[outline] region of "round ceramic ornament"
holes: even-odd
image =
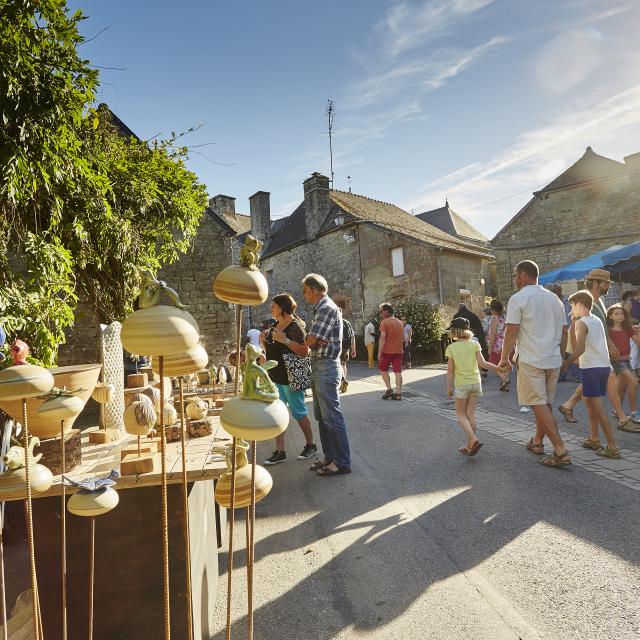
[[[113,401],[114,396],[115,392],[115,386],[110,383],[98,382],[95,387],[91,395],[92,398],[97,402],[101,404],[106,404]]]
[[[81,490],[73,494],[69,499],[67,504],[67,508],[70,513],[79,516],[96,516],[104,514],[116,507],[119,501],[119,496],[116,490],[111,487],[107,486],[98,491],[85,491]]]
[[[240,508],[249,506],[251,501],[251,483],[252,469],[251,465],[246,465],[235,470],[235,497],[234,508]],[[273,485],[273,479],[267,470],[260,465],[256,465],[255,482],[255,487],[256,503],[266,497],[270,491]],[[220,477],[216,484],[215,493],[215,500],[221,507],[230,508],[231,498],[231,472],[227,472]]]
[[[44,401],[37,409],[37,414],[41,417],[54,422],[60,423],[60,421],[79,415],[84,406],[84,402],[78,396],[61,394],[50,398]]]
[[[165,356],[178,355],[197,345],[199,341],[199,328],[194,318],[186,311],[175,306],[159,305],[139,309],[125,319],[122,328],[121,337],[124,348],[131,353],[154,356]]]
[[[159,387],[149,387],[143,391],[143,395],[147,397],[151,400],[153,407],[157,410],[159,410],[161,399],[161,395]]]
[[[153,408],[153,400],[149,396],[142,393],[129,393],[125,395],[125,409],[133,402],[137,402],[147,400],[151,402]]]
[[[162,383],[160,381],[152,383],[152,387],[158,389],[159,392],[162,384],[164,393],[165,400],[171,398],[172,394],[172,389],[171,378],[165,376]]]
[[[182,376],[195,372],[207,366],[208,360],[208,355],[202,344],[198,344],[183,353],[171,356],[166,356],[163,361],[163,372],[165,376]],[[152,367],[154,372],[159,374],[159,358],[153,358]]]
[[[0,371],[0,400],[17,400],[25,398],[29,398],[47,393],[51,390],[54,384],[54,380],[52,375],[48,370],[41,367],[28,364],[21,364],[12,366]]]
[[[193,420],[200,420],[206,417],[209,409],[208,405],[203,399],[197,399],[192,401],[187,405],[186,410],[187,416]]]
[[[268,284],[263,274],[259,271],[236,265],[231,265],[222,270],[215,279],[213,289],[215,296],[224,301],[235,304],[251,306],[263,304],[268,299]]]
[[[221,424],[228,433],[237,438],[260,441],[274,438],[285,431],[289,423],[289,413],[285,404],[278,399],[268,403],[255,400],[249,400],[239,397],[234,397],[226,402],[220,416]]]
[[[26,468],[22,468],[6,471],[0,475],[0,501],[17,500],[26,498]],[[53,475],[51,471],[43,465],[33,463],[30,467],[30,479],[31,489],[34,494],[44,493],[52,486],[53,480]]]
[[[137,401],[131,402],[124,412],[124,420],[125,430],[132,435],[146,435],[150,433],[153,428],[156,421],[157,415],[151,402],[146,396],[142,396],[143,399]]]
[[[177,421],[177,412],[173,405],[169,403],[165,403],[164,408],[163,417],[164,415],[164,426],[166,427],[174,425]],[[155,423],[156,428],[160,426],[160,415],[158,411]]]

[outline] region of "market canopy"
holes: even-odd
[[[621,250],[627,248],[618,244],[606,250],[599,252],[573,263],[546,273],[540,276],[539,281],[540,284],[549,284],[561,282],[583,280],[588,273],[593,269],[597,268],[606,269],[609,262],[609,257],[614,254],[623,251]]]
[[[610,271],[613,275],[619,276],[622,281],[635,285],[640,284],[640,241],[622,247],[607,256],[605,268]]]

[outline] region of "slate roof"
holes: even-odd
[[[608,177],[624,172],[627,168],[625,164],[597,154],[589,146],[582,157],[559,176],[536,193],[541,193],[571,186],[585,182]]]
[[[225,213],[219,214],[215,212],[210,208],[207,208],[207,213],[212,216],[215,220],[222,221],[233,235],[241,235],[251,230],[251,220],[249,215],[235,213],[237,214],[229,214]]]
[[[490,250],[478,247],[477,243],[465,241],[465,239],[455,237],[399,208],[395,205],[355,194],[335,190],[330,192],[331,208],[319,231],[329,231],[335,228],[334,219],[339,215],[344,215],[345,223],[354,222],[368,222],[380,227],[409,236],[417,240],[445,248],[472,254],[490,256]],[[263,254],[263,258],[306,240],[305,231],[305,210],[303,201],[289,217],[275,221],[272,225],[272,239]]]
[[[445,206],[419,214],[416,216],[422,220],[451,235],[462,239],[474,241],[482,243],[487,243],[489,239],[471,225],[458,214],[450,208],[448,201],[446,201]]]

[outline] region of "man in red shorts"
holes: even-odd
[[[378,356],[380,372],[387,388],[383,396],[384,400],[392,399],[401,401],[402,375],[402,363],[404,348],[404,328],[402,322],[394,316],[394,310],[392,305],[388,303],[382,303],[380,309],[382,319],[379,329],[380,334]],[[396,394],[392,389],[388,370],[391,365],[395,375],[396,387]]]

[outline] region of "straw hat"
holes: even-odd
[[[610,282],[611,278],[610,272],[602,269],[597,268],[592,270],[586,277],[587,280],[596,280]]]

